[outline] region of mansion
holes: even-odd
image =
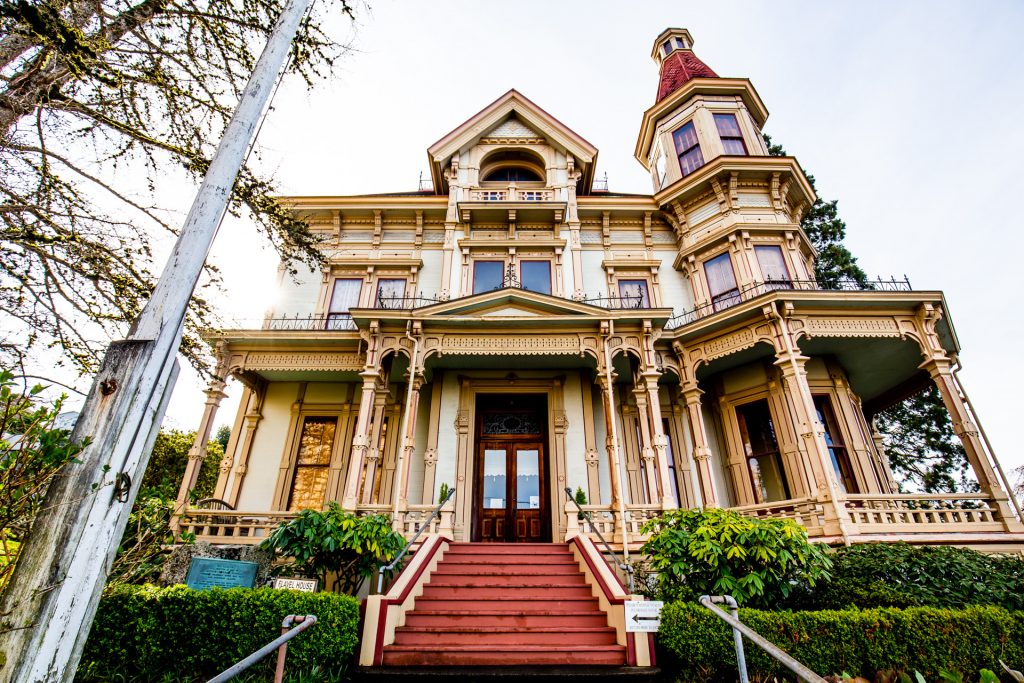
[[[769,112],[749,79],[720,77],[694,55],[689,31],[671,28],[657,37],[652,55],[660,70],[656,100],[641,117],[634,157],[650,174],[652,194],[620,194],[598,182],[597,148],[521,93],[510,90],[429,147],[430,187],[419,191],[357,196],[296,196],[284,201],[319,237],[325,259],[322,270],[281,276],[281,295],[260,329],[228,329],[212,334],[219,363],[181,491],[177,530],[215,544],[256,543],[297,511],[337,501],[346,511],[387,514],[410,537],[438,504],[442,488],[456,491],[430,529],[453,542],[561,543],[593,533],[582,526],[568,489],[619,553],[638,549],[643,522],[675,507],[728,507],[749,515],[793,518],[816,540],[835,545],[885,540],[966,545],[995,551],[1022,547],[1021,515],[957,377],[959,344],[942,292],[914,290],[905,279],[819,281],[815,276],[815,250],[800,224],[816,197],[796,158],[770,155],[761,132]],[[872,416],[932,383],[937,387],[980,486],[977,493],[927,494],[899,492]],[[186,507],[229,375],[245,386],[212,501]]]

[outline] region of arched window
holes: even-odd
[[[486,181],[515,182],[538,182],[543,179],[534,171],[524,167],[509,166],[507,167],[501,167],[489,172],[482,180]]]

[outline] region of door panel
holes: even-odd
[[[540,451],[539,444],[515,445],[515,536],[517,541],[537,542],[541,540],[541,499],[542,485]]]
[[[484,441],[479,444],[477,509],[479,540],[483,542],[541,542],[545,540],[546,501],[543,450],[541,442],[519,443],[515,441],[496,442]]]
[[[481,520],[481,541],[504,541],[507,532],[506,521],[508,510],[508,466],[507,447],[500,445],[491,445],[481,444],[482,472],[480,488],[482,495],[480,508]]]

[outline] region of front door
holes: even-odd
[[[531,403],[525,395],[515,398],[482,400],[480,404],[478,426],[474,539],[485,542],[542,542],[550,540],[548,517],[545,447],[543,438],[546,412],[537,408],[543,405],[543,396]]]

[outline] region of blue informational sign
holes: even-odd
[[[186,579],[188,587],[197,590],[209,589],[214,587],[227,588],[241,587],[250,588],[254,586],[258,569],[258,564],[250,562],[212,558],[205,558],[197,557],[192,559]]]

